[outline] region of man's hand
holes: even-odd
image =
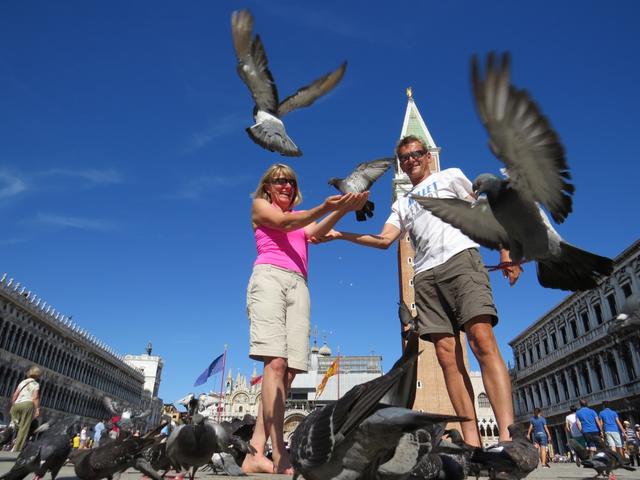
[[[324,243],[341,238],[341,234],[340,232],[333,229],[331,229],[328,233],[321,237],[316,237],[314,236],[309,238],[308,241],[313,244],[317,244]]]
[[[503,276],[506,280],[508,277],[510,286],[515,285],[522,271],[522,267],[519,265],[510,265],[502,267]],[[508,250],[500,250],[500,264],[511,263],[511,259]]]

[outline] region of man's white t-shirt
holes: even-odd
[[[392,212],[386,222],[393,225],[404,233],[408,233],[415,252],[413,267],[416,274],[428,270],[444,263],[454,255],[470,248],[476,248],[480,246],[471,240],[458,229],[444,222],[419,205],[416,201],[409,197],[410,194],[439,198],[454,198],[467,199],[472,193],[472,185],[459,168],[452,168],[430,174],[426,179],[417,185],[406,195],[397,199],[392,206]]]
[[[566,422],[568,422],[570,428],[570,432],[573,438],[574,437],[583,437],[582,433],[579,429],[576,422],[576,413],[572,413],[566,416]]]

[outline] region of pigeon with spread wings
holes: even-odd
[[[488,248],[509,250],[513,263],[531,260],[537,261],[538,280],[543,287],[577,291],[590,289],[596,286],[601,276],[610,274],[613,268],[612,260],[577,248],[563,240],[552,226],[540,205],[544,206],[556,222],[562,222],[572,210],[571,195],[575,189],[571,183],[563,148],[556,133],[526,91],[517,89],[510,84],[509,57],[505,54],[501,65],[497,67],[492,53],[488,57],[486,78],[481,78],[475,57],[472,66],[472,82],[479,115],[489,134],[491,150],[506,164],[507,179],[491,174],[483,174],[477,177],[473,184],[474,193],[487,195],[473,203],[458,199],[442,199],[413,196],[416,201],[434,215],[459,229],[470,238]]]
[[[342,179],[334,177],[329,179],[328,183],[344,194],[351,193],[361,193],[369,190],[375,181],[379,178],[389,169],[393,162],[393,158],[383,158],[368,162],[364,162],[358,165],[354,171],[348,176]],[[373,202],[367,201],[362,209],[355,212],[357,221],[364,221],[368,218],[372,217],[375,206]]]
[[[280,102],[276,85],[268,66],[268,62],[264,47],[259,35],[252,38],[254,18],[248,10],[233,12],[231,22],[233,43],[238,61],[237,72],[249,89],[255,103],[254,112],[255,125],[246,129],[247,133],[254,142],[266,149],[276,151],[285,156],[301,156],[302,152],[287,134],[281,117],[295,109],[309,106],[336,86],[342,78],[346,69],[346,62],[333,72],[327,74],[311,83]]]

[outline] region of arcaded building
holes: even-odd
[[[612,275],[601,282],[597,288],[586,292],[577,292],[570,295],[508,343],[512,348],[515,367],[511,370],[516,421],[526,425],[535,406],[541,408],[550,428],[555,451],[565,453],[567,440],[564,429],[565,418],[571,405],[577,405],[581,398],[586,399],[591,407],[599,411],[604,400],[609,401],[610,407],[617,411],[621,419],[629,419],[632,424],[640,423],[640,332],[637,327],[622,329],[612,328],[615,318],[628,297],[640,294],[640,239],[615,258],[615,266]]]
[[[0,412],[8,412],[12,393],[31,365],[42,367],[43,375],[40,381],[41,393],[41,410],[44,418],[58,417],[69,414],[81,415],[89,424],[109,415],[101,400],[107,394],[124,407],[137,408],[142,407],[144,374],[124,361],[123,357],[85,330],[81,328],[24,287],[4,275],[0,280]]]

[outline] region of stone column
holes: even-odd
[[[638,350],[638,346],[639,340],[636,336],[636,338],[629,339],[626,343],[628,346],[630,354],[637,377],[640,376],[640,356]]]
[[[589,357],[586,362],[587,364],[588,373],[590,380],[593,392],[599,391],[600,387],[598,379],[594,367],[594,362],[597,361],[595,357]]]
[[[630,376],[626,369],[625,365],[620,356],[618,348],[612,348],[611,352],[613,353],[613,357],[617,368],[620,379],[620,384],[626,383],[630,380]]]
[[[604,380],[606,388],[611,388],[614,384],[612,375],[607,361],[606,360],[606,351],[601,351],[597,353],[600,360],[601,365],[604,377]]]

